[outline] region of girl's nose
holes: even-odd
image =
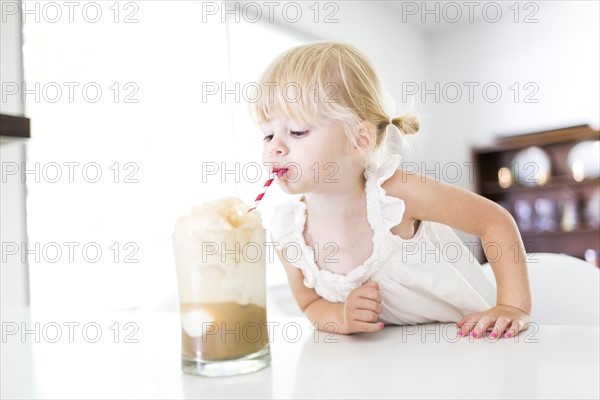
[[[280,135],[274,135],[270,142],[269,141],[268,148],[269,154],[274,155],[283,156],[287,154],[288,150],[287,146],[285,145],[284,141],[283,141],[279,139]]]

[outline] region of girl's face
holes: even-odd
[[[277,117],[260,126],[264,134],[263,155],[263,162],[275,174],[275,178],[283,191],[289,194],[316,192],[324,193],[336,189],[337,184],[344,179],[344,173],[358,165],[358,159],[354,156],[341,124],[334,122],[325,123],[318,126],[313,126],[293,121],[284,117]]]

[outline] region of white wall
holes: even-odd
[[[334,40],[353,44],[363,51],[371,60],[379,71],[381,75],[385,89],[398,95],[403,80],[410,79],[425,79],[428,75],[428,50],[425,36],[416,30],[399,22],[397,16],[393,14],[384,2],[352,1],[336,2],[338,8],[322,9],[318,18],[318,23],[314,22],[314,11],[308,9],[313,3],[303,4],[303,18],[294,24],[288,23],[281,18],[281,14],[275,14],[279,23],[292,30],[298,30],[319,39]],[[326,23],[324,18],[329,15],[339,21]]]
[[[2,13],[0,20],[0,82],[23,82],[23,68],[22,47],[23,43],[22,34],[22,26],[20,16],[20,7],[16,6],[17,2],[0,1],[0,9]],[[7,96],[7,99],[2,99],[1,107],[1,112],[5,114],[18,115],[23,115],[24,111],[24,104],[18,98],[18,96]],[[18,14],[12,15],[13,10]]]
[[[5,182],[3,178],[0,182],[0,217],[1,223],[0,234],[3,248],[2,252],[14,248],[12,244],[19,245],[27,241],[26,222],[26,185],[18,179],[12,179]],[[2,82],[23,82],[22,52],[22,38],[20,17],[6,18],[6,22],[0,22],[0,80]],[[1,303],[2,307],[21,304],[29,303],[28,278],[28,262],[19,262],[19,257],[7,257],[6,263],[0,260]],[[3,138],[0,142],[0,154],[3,165],[13,162],[20,166],[26,159],[26,148],[23,140],[7,140]],[[16,115],[24,115],[24,104],[15,96],[7,96],[7,102],[3,100],[0,109],[1,113]],[[6,10],[7,2],[2,2],[1,7],[3,14]]]
[[[302,17],[297,23],[286,22],[282,12],[274,12],[278,24],[282,29],[298,32],[314,40],[331,40],[348,43],[356,46],[371,60],[379,74],[384,91],[388,93],[394,98],[396,105],[396,117],[406,112],[413,112],[421,117],[422,127],[419,137],[409,141],[415,147],[429,134],[430,112],[427,105],[419,104],[402,103],[402,84],[406,81],[424,81],[431,75],[430,50],[427,36],[411,26],[401,23],[398,15],[393,8],[389,7],[389,2],[373,1],[342,1],[334,2],[337,8],[325,8],[322,2],[316,24],[313,2],[299,3],[303,6]],[[420,159],[422,151],[416,148],[414,152],[403,154],[407,161]],[[324,23],[327,15],[339,21],[334,23]],[[283,4],[290,2],[281,2],[283,8]]]

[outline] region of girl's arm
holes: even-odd
[[[507,336],[514,336],[528,324],[531,310],[531,299],[525,257],[525,250],[516,224],[510,213],[497,204],[483,197],[462,188],[443,183],[422,175],[398,170],[391,178],[384,183],[383,187],[389,195],[403,199],[405,203],[405,217],[414,220],[423,220],[439,222],[470,234],[477,235],[481,239],[497,283],[497,305],[489,311],[465,316],[458,325],[464,335],[473,330],[475,337],[481,337],[488,327],[494,326],[491,337],[501,336],[508,327]]]
[[[335,333],[346,334],[358,332],[375,332],[382,328],[384,324],[376,323],[377,316],[381,311],[381,297],[376,283],[370,282],[359,288],[352,290],[345,303],[332,303],[319,296],[314,289],[306,287],[303,282],[304,278],[302,272],[290,264],[280,250],[276,249],[277,254],[285,269],[289,284],[296,301],[302,311],[317,329]]]

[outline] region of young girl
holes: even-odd
[[[420,174],[408,173],[400,169],[399,149],[402,135],[417,133],[420,123],[412,116],[398,117],[384,113],[379,80],[369,60],[352,45],[328,42],[316,42],[290,49],[274,61],[259,80],[261,95],[251,108],[264,133],[263,163],[272,165],[279,186],[292,197],[274,211],[271,234],[298,306],[319,329],[346,334],[357,332],[377,332],[386,324],[399,324],[457,321],[458,334],[479,338],[488,333],[493,338],[514,336],[528,325],[531,302],[523,245],[514,220],[502,207],[469,191],[442,183]],[[483,273],[480,265],[449,226],[480,237],[485,247],[495,248],[490,261],[497,284],[497,290]]]

